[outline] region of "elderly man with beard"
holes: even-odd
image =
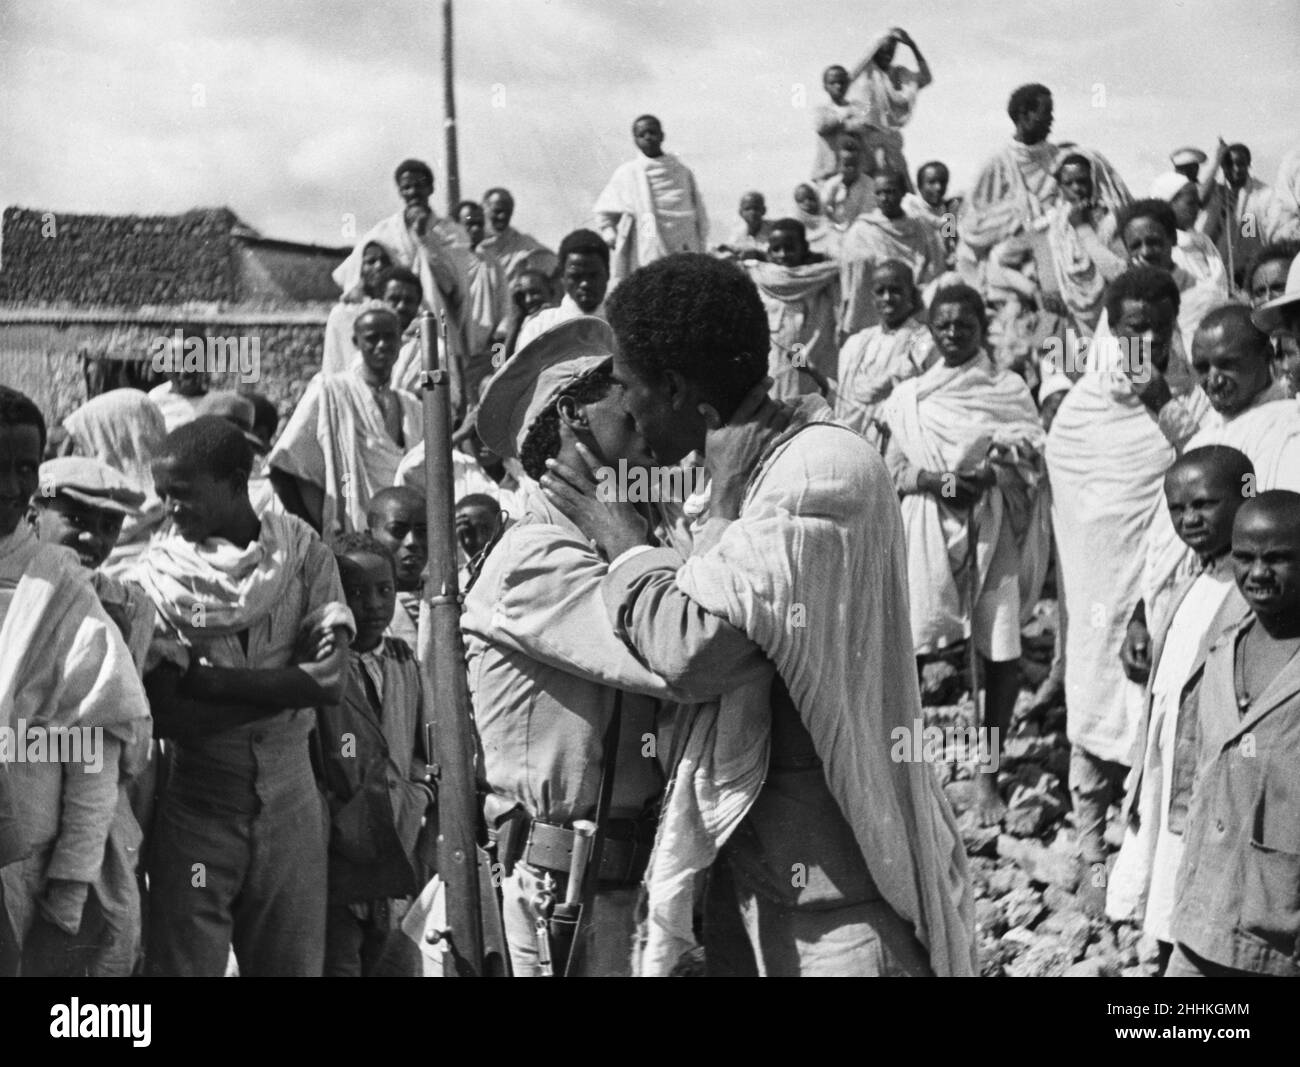
[[[706,256],[680,255],[652,264],[629,277],[611,299],[610,318],[618,343],[612,368],[624,404],[658,463],[675,463],[699,449],[710,476],[706,511],[697,518],[691,555],[648,545],[633,510],[599,492],[592,457],[554,464],[541,483],[548,495],[612,561],[602,582],[610,623],[635,658],[676,687],[705,687],[730,679],[718,698],[677,717],[672,780],[647,878],[647,918],[638,937],[638,974],[667,974],[695,943],[692,915],[699,875],[710,874],[703,933],[709,973],[783,976],[974,973],[973,904],[963,849],[951,813],[929,766],[890,755],[921,719],[908,616],[905,543],[896,493],[881,459],[863,438],[834,421],[824,399],[808,396],[789,406],[767,397],[768,324],[756,287],[737,267]],[[736,684],[743,664],[765,661],[770,673]]]

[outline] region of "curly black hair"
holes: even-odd
[[[1269,243],[1262,247],[1251,260],[1244,275],[1248,287],[1250,285],[1257,270],[1267,263],[1278,261],[1288,263],[1292,262],[1300,252],[1300,241],[1289,239]]]
[[[697,385],[703,401],[713,406],[722,418],[729,419],[741,401],[767,374],[770,339],[767,316],[755,284],[740,267],[707,255],[681,252],[639,269],[622,282],[609,299],[607,313],[618,342],[620,354],[643,375],[656,381],[671,369]]]
[[[546,472],[546,460],[557,457],[560,445],[558,399],[563,396],[571,397],[578,404],[594,403],[606,397],[615,384],[608,365],[598,368],[564,389],[550,405],[535,419],[520,448],[519,461],[530,478],[537,480]]]
[[[931,299],[928,320],[932,325],[937,307],[947,304],[956,304],[967,308],[974,314],[980,325],[982,337],[988,333],[987,309],[983,299],[977,290],[963,283],[958,283],[940,288]]]
[[[1119,214],[1117,232],[1123,235],[1130,222],[1139,218],[1146,218],[1152,220],[1166,232],[1171,242],[1177,242],[1177,220],[1169,201],[1157,198],[1146,198],[1137,200],[1125,206]]]
[[[8,386],[0,385],[0,425],[8,426],[29,425],[34,426],[38,431],[41,450],[45,450],[47,439],[47,426],[40,408],[25,394]]]
[[[1171,274],[1161,269],[1145,266],[1134,266],[1129,268],[1112,281],[1105,290],[1104,301],[1109,322],[1114,326],[1122,316],[1124,300],[1135,300],[1153,304],[1170,301],[1176,314],[1180,305],[1180,291]]]
[[[339,536],[332,545],[332,551],[336,561],[345,557],[363,554],[370,555],[383,559],[388,563],[395,578],[397,569],[396,560],[391,550],[370,533],[365,531],[355,531]]]
[[[1051,90],[1046,86],[1039,83],[1029,83],[1018,87],[1014,90],[1008,100],[1007,113],[1014,123],[1023,114],[1035,108],[1042,96],[1051,96]]]
[[[173,429],[166,437],[155,455],[155,461],[164,458],[173,460],[194,471],[208,472],[215,480],[231,482],[237,479],[247,482],[253,465],[253,451],[250,443],[233,423],[221,416],[204,415]]]

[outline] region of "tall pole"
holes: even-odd
[[[443,321],[443,360],[439,360],[434,316],[426,311],[419,319],[424,372],[423,407],[429,553],[429,577],[424,590],[428,619],[420,635],[424,707],[432,727],[432,755],[437,783],[438,809],[437,868],[445,886],[447,927],[441,933],[450,948],[445,957],[445,976],[484,976],[484,945],[477,844],[478,814],[474,767],[473,720],[460,627],[461,611],[453,501],[450,384],[448,367],[453,359]]]
[[[446,178],[448,201],[448,216],[454,218],[456,205],[460,200],[460,187],[454,85],[453,26],[452,0],[443,0],[443,57],[446,169]]]

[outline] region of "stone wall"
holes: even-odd
[[[176,311],[147,314],[71,312],[60,314],[0,308],[0,383],[25,391],[55,424],[86,400],[96,382],[99,390],[134,384],[146,388],[162,379],[152,373],[150,355],[159,337],[171,337],[175,329],[195,322],[197,316]],[[213,376],[212,387],[262,392],[275,403],[284,421],[302,395],[308,381],[319,369],[327,307],[305,311],[243,314],[230,310],[200,320],[205,335],[245,341],[249,362],[256,351],[256,379],[245,382],[239,370]]]

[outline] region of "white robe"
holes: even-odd
[[[1167,942],[1174,940],[1171,931],[1175,894],[1175,878],[1183,855],[1183,837],[1170,831],[1167,818],[1172,796],[1174,758],[1182,690],[1193,671],[1208,628],[1235,588],[1230,561],[1225,555],[1215,566],[1197,576],[1177,607],[1163,639],[1160,657],[1150,684],[1150,712],[1139,793],[1136,799],[1137,828],[1128,827],[1107,888],[1107,913],[1114,919],[1140,922],[1146,934]]]
[[[393,389],[401,407],[404,446],[393,441],[386,429],[383,414],[370,387],[356,368],[338,375],[315,375],[268,459],[269,466],[323,489],[322,537],[329,545],[341,534],[367,530],[366,514],[369,502],[377,491],[392,485],[402,456],[422,440],[423,428],[420,400],[403,390]]]
[[[1124,377],[1116,373],[1085,372],[1061,403],[1047,438],[1046,455],[1052,490],[1052,520],[1058,552],[1058,584],[1071,616],[1066,636],[1066,695],[1068,739],[1098,758],[1124,764],[1129,759],[1142,709],[1143,689],[1124,676],[1118,655],[1132,610],[1141,597],[1145,537],[1158,509],[1163,507],[1163,476],[1177,453]]]
[[[908,629],[903,529],[895,494],[884,466],[862,439],[834,423],[823,400],[811,396],[800,401],[790,428],[769,445],[752,478],[737,518],[714,544],[693,554],[677,572],[676,584],[694,603],[744,631],[779,672],[824,764],[822,771],[851,828],[882,897],[913,927],[937,975],[975,974],[973,901],[963,848],[951,811],[928,765],[891,760],[891,739],[899,726],[911,729],[922,717]],[[692,940],[693,884],[746,814],[763,785],[769,745],[768,682],[759,682],[703,707],[684,725],[683,753],[666,797],[656,846],[647,875],[647,939],[638,955],[638,974],[666,974]],[[842,594],[847,588],[865,592],[853,605]],[[606,580],[616,584],[619,560]]]
[[[593,210],[602,228],[617,231],[611,265],[611,286],[637,269],[665,256],[680,252],[702,252],[707,248],[708,219],[693,173],[673,155],[665,153],[653,159],[642,155],[620,166],[598,198]]]
[[[937,362],[920,376],[900,383],[881,407],[881,419],[891,430],[890,449],[897,448],[914,469],[937,471],[969,470],[986,459],[994,447],[1005,450],[1005,459],[997,460],[998,486],[984,493],[971,513],[950,508],[928,493],[909,493],[900,503],[906,538],[913,642],[916,654],[934,652],[973,634],[981,654],[998,663],[1019,657],[1019,628],[1036,601],[1046,569],[1047,528],[1041,507],[1043,431],[1029,390],[1018,374],[996,369],[988,355],[981,353],[957,368]],[[972,523],[976,534],[974,596],[968,566]]]
[[[834,405],[836,417],[875,443],[880,435],[872,422],[877,408],[890,394],[899,382],[918,376],[936,361],[937,355],[928,327],[919,315],[913,315],[895,330],[888,330],[883,323],[852,334],[841,347]]]

